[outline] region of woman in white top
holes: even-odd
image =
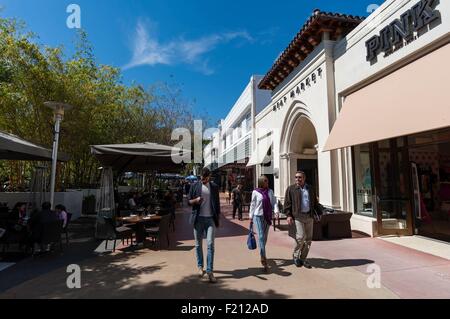
[[[58,217],[58,219],[63,221],[63,229],[65,229],[67,225],[68,218],[66,208],[62,205],[60,204],[55,206],[56,213]]]
[[[258,234],[259,249],[261,258],[261,263],[264,268],[264,272],[268,272],[268,268],[265,248],[268,236],[268,232],[271,224],[272,224],[272,215],[276,203],[276,199],[271,189],[269,189],[269,182],[267,177],[263,175],[258,180],[258,188],[253,191],[252,196],[249,215],[251,222],[251,228],[254,222],[256,226]]]

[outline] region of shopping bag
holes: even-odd
[[[247,245],[249,250],[255,250],[257,247],[256,241],[253,230],[253,221],[250,225],[250,227],[247,241]]]

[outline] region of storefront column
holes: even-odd
[[[340,183],[342,171],[340,169],[340,157],[338,153],[338,151],[332,151],[331,154],[331,172],[332,202],[332,206],[337,209],[342,209],[341,196],[341,185]]]
[[[353,177],[352,168],[352,153],[350,147],[345,149],[341,150],[341,163],[342,179],[340,195],[341,199],[342,207],[343,210],[351,212],[354,211],[354,201],[353,197],[354,191]]]
[[[339,176],[337,156],[335,151],[333,155],[332,152],[319,152],[318,157],[319,181],[319,194],[320,202],[324,205],[332,207],[336,209],[340,209],[339,196],[340,198],[339,189],[340,191],[339,182]]]
[[[284,201],[284,198],[286,190],[290,183],[290,174],[291,176],[290,167],[290,158],[289,154],[282,154],[280,157],[280,188],[277,190],[275,195]]]

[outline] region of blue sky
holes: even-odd
[[[136,82],[145,86],[158,82],[176,83],[181,86],[185,98],[193,102],[195,113],[207,112],[214,121],[224,117],[237,99],[253,74],[265,74],[279,54],[288,44],[315,8],[327,11],[366,16],[369,5],[380,5],[384,0],[308,0],[284,1],[183,0],[0,0],[0,16],[18,18],[24,21],[29,29],[38,35],[40,43],[53,46],[63,45],[68,53],[72,52],[75,30],[67,28],[66,21],[69,15],[66,11],[67,5],[76,4],[81,7],[81,27],[86,30],[93,45],[95,55],[99,63],[122,67],[124,83]]]

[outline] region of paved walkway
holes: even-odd
[[[219,281],[216,285],[200,280],[196,275],[192,228],[188,223],[188,207],[178,213],[176,221],[176,232],[172,234],[170,248],[159,251],[147,248],[133,249],[125,248],[113,253],[103,251],[104,244],[79,237],[64,254],[34,260],[28,259],[0,272],[0,298],[237,298],[450,298],[450,261],[379,239],[367,238],[357,238],[333,241],[313,242],[310,258],[313,269],[295,268],[290,257],[293,244],[286,231],[270,229],[267,248],[271,272],[265,275],[261,270],[258,253],[247,249],[246,241],[248,221],[238,222],[231,219],[230,207],[223,203],[224,218],[216,239],[215,273]],[[68,289],[66,285],[67,274],[66,268],[69,263],[77,263],[82,268],[81,289]],[[377,268],[381,270],[381,284],[379,288],[369,288],[367,282],[373,283],[370,276],[372,271]]]
[[[423,237],[423,236],[416,235],[414,236],[384,236],[380,238],[386,241],[407,247],[427,253],[450,260],[450,243],[430,238]]]

